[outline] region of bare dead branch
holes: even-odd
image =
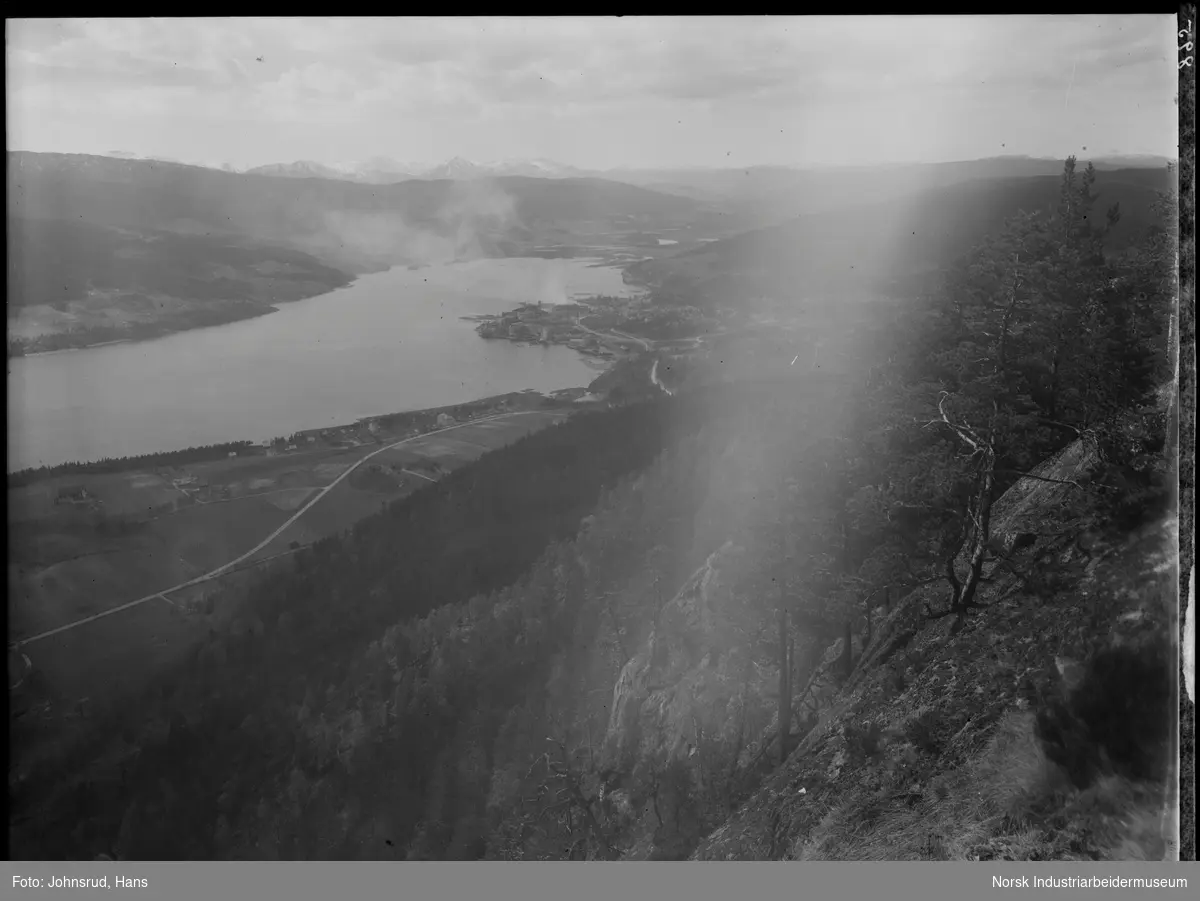
[[[968,427],[954,423],[945,409],[945,403],[950,397],[949,392],[943,391],[939,397],[938,410],[941,415],[941,421],[946,425],[965,443],[976,451],[980,450],[981,440],[977,434]]]

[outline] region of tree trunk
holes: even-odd
[[[848,679],[853,670],[852,627],[852,620],[848,619],[844,622],[843,635],[844,646],[840,661],[842,675]]]
[[[779,644],[779,692],[778,715],[780,742],[780,765],[786,761],[788,750],[788,739],[791,729],[791,707],[792,697],[791,674],[791,655],[789,650],[788,615],[787,608],[781,605],[778,612]]]
[[[969,571],[954,606],[964,612],[972,606],[982,573],[983,566],[990,539],[990,521],[994,490],[995,471],[994,466],[994,452],[988,447],[983,464],[982,482],[978,496],[976,532],[973,546],[969,560]]]
[[[1057,403],[1059,391],[1059,371],[1060,367],[1059,362],[1060,351],[1056,348],[1052,362],[1051,371],[1051,378],[1049,390],[1047,417],[1051,419],[1056,419],[1058,415]]]

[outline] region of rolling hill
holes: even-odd
[[[784,299],[812,292],[852,286],[872,289],[945,266],[1020,210],[1044,209],[1058,200],[1059,176],[1040,175],[1035,177],[980,178],[921,190],[911,195],[802,215],[782,224],[754,230],[660,259],[643,261],[629,268],[630,277],[654,290],[662,301],[714,304],[743,301],[756,297]],[[1101,171],[1096,184],[1099,210],[1119,203],[1122,216],[1109,241],[1119,247],[1140,236],[1150,222],[1149,213],[1157,191],[1167,188],[1169,173],[1165,168]]]
[[[404,262],[423,262],[435,246],[441,255],[509,255],[534,238],[531,228],[551,222],[585,222],[607,226],[629,219],[651,227],[684,219],[697,208],[694,201],[602,179],[543,179],[513,175],[464,182],[412,180],[388,185],[372,185],[322,178],[286,178],[232,173],[185,165],[80,155],[9,153],[9,216],[68,219],[109,227],[214,235],[230,235],[288,246],[317,255],[330,264],[357,271]]]
[[[101,226],[81,220],[10,218],[8,222],[8,348],[10,354],[54,350],[132,338],[142,338],[268,314],[275,303],[311,297],[348,284],[353,276],[299,251],[232,236],[130,230]]]
[[[936,163],[802,168],[779,166],[758,166],[734,169],[620,169],[605,173],[605,177],[710,203],[725,203],[729,213],[743,216],[760,225],[774,224],[794,216],[840,208],[851,204],[874,203],[974,180],[1055,177],[1061,174],[1062,160],[1016,156],[1005,156],[973,160]],[[1117,157],[1092,161],[1099,172],[1134,169],[1165,170],[1168,160],[1154,157]]]
[[[375,185],[323,178],[281,178],[149,160],[80,155],[13,152],[8,153],[9,328],[18,352],[79,345],[218,323],[271,311],[269,303],[313,296],[348,283],[354,275],[397,265],[523,254],[539,244],[625,229],[653,229],[687,221],[699,207],[694,201],[602,179],[548,179],[514,176],[459,182],[448,180]]]
[[[163,294],[181,297],[224,298],[241,296],[265,302],[291,300],[303,295],[307,284],[331,289],[348,283],[351,277],[298,251],[238,239],[149,231],[137,233],[80,222],[20,218],[10,220],[8,240],[10,304],[17,306],[43,304],[58,305],[96,293],[133,290],[149,295]]]

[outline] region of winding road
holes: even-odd
[[[67,624],[14,642],[9,645],[10,649],[15,650],[33,643],[76,628],[97,620],[149,602],[167,600],[163,595],[197,585],[218,577],[259,552],[286,530],[326,495],[360,466],[379,454],[422,438],[462,428],[482,422],[499,420],[516,416],[538,413],[543,411],[515,411],[480,418],[434,430],[400,440],[379,448],[367,454],[351,465],[300,508],[292,516],[249,551],[215,569],[189,580]]]

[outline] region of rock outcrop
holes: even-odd
[[[674,759],[685,760],[705,741],[738,741],[731,733],[742,721],[762,721],[770,676],[755,669],[733,639],[737,609],[727,578],[741,551],[730,543],[715,551],[672,599],[665,604],[643,647],[625,664],[615,686],[605,745],[606,761],[626,769],[630,763],[662,767]]]

